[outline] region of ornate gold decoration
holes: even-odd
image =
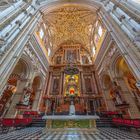
[[[64,43],[68,41],[68,42],[72,41],[74,42],[78,42],[84,46],[89,47],[90,44],[95,21],[96,19],[96,13],[93,12],[85,8],[75,5],[71,5],[67,6],[64,6],[53,11],[43,16],[45,22],[48,27],[49,28],[47,28],[50,40],[53,45],[53,47],[57,47]]]

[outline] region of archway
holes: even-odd
[[[10,117],[15,117],[16,113],[16,105],[19,101],[22,95],[23,90],[25,85],[26,85],[27,81],[25,80],[29,75],[29,71],[27,63],[22,59],[20,59],[16,65],[9,78],[7,82],[7,84],[2,96],[0,100],[0,109],[1,114],[0,114],[1,116]]]
[[[112,89],[112,82],[110,76],[108,74],[104,74],[102,77],[102,82],[103,88],[102,86],[103,90],[105,99],[106,100],[107,108],[108,111],[112,111],[116,110],[114,102],[112,97],[111,96],[111,92],[110,92]]]
[[[139,111],[140,111],[140,92],[136,85],[137,82],[130,69],[123,58],[121,57],[120,57],[117,63],[116,68],[116,73],[119,74],[120,77],[122,77],[127,87],[131,94],[133,99],[134,99],[135,102],[137,107],[138,107]]]
[[[41,94],[42,89],[41,91],[42,85],[42,84],[40,76],[36,76],[33,81],[32,86],[32,92],[30,98],[30,103],[32,110],[37,111],[38,111],[38,105]]]
[[[132,118],[140,117],[139,112],[138,97],[139,99],[139,91],[135,84],[136,84],[136,80],[133,75],[129,67],[122,56],[118,56],[115,60],[112,68],[114,72],[114,80],[121,89],[123,97],[124,97],[124,102],[120,106],[116,106],[118,107],[116,108],[122,112],[124,117],[127,118],[131,117]],[[136,101],[137,99],[137,103]]]

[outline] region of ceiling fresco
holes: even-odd
[[[70,41],[74,41],[78,42],[87,48],[90,47],[91,41],[93,34],[94,26],[97,18],[96,13],[89,10],[80,6],[74,5],[67,5],[50,12],[49,13],[44,15],[43,18],[44,21],[47,27],[47,31],[49,36],[50,44],[52,44],[52,47],[55,48],[59,46],[65,42]]]

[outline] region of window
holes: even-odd
[[[39,35],[42,40],[44,36],[44,34],[43,29],[41,28],[39,32]]]
[[[92,50],[93,55],[95,55],[96,51],[95,47],[93,47]]]
[[[98,32],[99,36],[101,37],[103,32],[102,29],[101,25],[100,27],[99,25]]]
[[[49,47],[48,50],[48,56],[50,56],[51,51]]]

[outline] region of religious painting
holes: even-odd
[[[67,60],[68,62],[72,62],[76,61],[77,57],[76,50],[67,50]]]
[[[61,64],[61,56],[57,56],[56,59],[56,64]]]
[[[78,90],[77,85],[69,85],[68,87],[67,85],[66,92],[66,96],[77,96],[78,94]]]
[[[85,83],[85,88],[87,93],[91,93],[92,91],[91,78],[90,76],[86,76],[84,77]]]
[[[79,81],[79,76],[77,75],[71,75],[73,76],[69,75],[66,75],[65,78],[64,92],[64,96],[80,96]]]
[[[60,81],[59,77],[54,77],[53,82],[52,91],[51,95],[52,94],[54,95],[59,94],[59,87]]]

